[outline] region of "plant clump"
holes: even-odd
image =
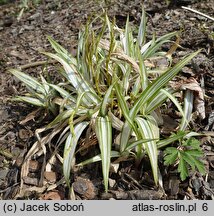
[[[196,134],[187,130],[192,110],[185,111],[183,107],[184,103],[177,100],[175,93],[180,90],[185,96],[185,90],[171,88],[169,83],[189,61],[197,55],[198,51],[187,56],[173,66],[172,59],[172,53],[177,47],[177,43],[172,43],[172,48],[167,52],[160,49],[165,43],[170,44],[172,38],[179,37],[179,32],[173,32],[156,38],[154,34],[151,41],[146,40],[146,18],[144,9],[137,35],[135,36],[127,18],[125,29],[118,28],[115,21],[111,22],[107,15],[97,18],[86,25],[84,31],[79,33],[77,55],[73,56],[51,37],[47,38],[56,53],[42,52],[49,58],[53,59],[61,64],[60,70],[56,66],[56,70],[62,77],[62,81],[58,83],[50,83],[41,75],[39,80],[15,69],[10,69],[11,73],[23,82],[27,86],[28,92],[25,96],[17,96],[15,100],[26,102],[47,110],[55,116],[54,120],[42,128],[36,129],[37,140],[27,154],[22,169],[22,178],[26,175],[27,161],[36,153],[42,150],[45,155],[48,145],[54,147],[51,158],[58,157],[62,163],[64,176],[67,186],[71,186],[70,175],[73,166],[83,166],[89,163],[101,161],[105,191],[108,191],[108,180],[111,161],[116,158],[133,157],[138,165],[146,154],[149,158],[152,170],[154,182],[157,186],[159,180],[158,157],[160,147],[165,149],[165,166],[178,162],[178,170],[181,174],[181,179],[184,180],[188,175],[188,168],[197,168],[200,172],[204,171],[203,164],[196,161],[202,156],[198,142],[190,137]],[[161,107],[168,104],[169,99],[181,114],[180,124],[176,132],[167,137],[163,137],[160,131]],[[80,139],[90,140],[91,135],[96,135],[101,153],[75,165],[75,154],[83,148],[78,145]],[[93,24],[99,18],[103,24],[101,28],[94,30]],[[162,67],[155,66],[154,61],[162,59],[167,63]],[[65,146],[63,154],[58,150],[61,145]],[[165,147],[173,143],[175,147]],[[189,93],[192,97],[194,93]],[[46,162],[44,159],[44,169]]]

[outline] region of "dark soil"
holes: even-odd
[[[184,9],[180,6],[190,7],[214,18],[214,0],[185,0],[179,1],[175,0],[167,1],[155,0],[145,1],[135,0],[131,1],[125,0],[109,0],[105,1],[99,0],[43,0],[37,6],[31,2],[20,17],[21,1],[12,1],[6,4],[0,5],[0,199],[95,199],[214,199],[214,99],[214,21]],[[187,54],[202,48],[201,53],[188,65],[182,70],[182,77],[194,77],[203,87],[205,94],[206,117],[202,120],[195,118],[192,127],[195,132],[206,132],[207,136],[199,138],[205,154],[204,161],[206,165],[207,174],[203,176],[196,172],[192,173],[187,180],[181,181],[178,174],[171,168],[164,167],[160,159],[160,169],[163,179],[163,189],[155,187],[151,177],[150,167],[146,157],[141,167],[136,169],[132,160],[121,163],[120,167],[112,166],[109,185],[110,189],[108,193],[104,193],[100,164],[93,164],[73,171],[72,176],[74,194],[70,194],[63,179],[61,164],[55,164],[55,169],[44,172],[45,180],[42,185],[38,183],[42,161],[40,157],[30,160],[30,174],[24,181],[24,190],[20,191],[20,173],[22,161],[30,147],[36,139],[34,135],[36,128],[46,124],[50,117],[39,113],[35,118],[23,123],[29,113],[36,109],[25,104],[11,102],[11,97],[26,91],[21,83],[6,71],[10,68],[17,68],[24,65],[27,69],[25,71],[36,77],[41,73],[42,66],[32,67],[27,64],[44,60],[46,59],[39,51],[50,51],[51,47],[45,36],[50,35],[68,50],[75,54],[78,32],[86,22],[88,17],[101,14],[103,9],[107,9],[110,17],[115,16],[118,27],[124,27],[128,13],[133,24],[139,24],[141,15],[141,5],[143,1],[148,18],[148,35],[152,35],[153,31],[158,36],[177,30],[183,29],[180,43],[181,47],[175,52],[175,61]],[[167,121],[174,122],[172,118],[167,117]],[[96,146],[92,145],[93,151],[97,151]]]

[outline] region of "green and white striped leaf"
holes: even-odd
[[[60,85],[49,84],[49,86],[50,86],[56,90],[58,93],[59,91],[59,93],[62,97],[70,100],[75,103],[76,103],[76,98],[72,96],[69,92],[64,89],[60,87],[58,86]]]
[[[173,135],[170,137],[163,140],[158,141],[157,143],[157,147],[160,148],[164,147],[176,141],[185,137],[186,133],[182,131],[177,132],[179,133]]]
[[[188,124],[191,119],[192,112],[193,108],[193,91],[189,90],[186,90],[184,96],[184,112],[183,110],[184,114],[183,117],[181,121],[180,130],[185,130]]]
[[[110,86],[106,92],[105,96],[104,97],[101,105],[100,112],[101,116],[105,116],[107,113],[107,108],[110,98],[110,96],[112,92],[112,90],[114,86],[114,84],[110,85]]]
[[[144,143],[147,143],[151,141],[158,141],[158,139],[138,139],[138,140],[128,144],[128,145],[125,150],[125,151],[129,151],[140,145]]]
[[[137,46],[136,50],[139,63],[139,70],[140,68],[139,72],[140,70],[141,84],[142,90],[145,90],[148,86],[149,81],[148,80],[148,75],[146,67],[144,62],[144,58],[142,56],[140,52],[140,50]]]
[[[13,99],[15,101],[19,101],[29,103],[35,106],[44,107],[46,107],[46,104],[40,100],[36,98],[25,96],[18,96]]]
[[[9,69],[8,71],[18,78],[21,81],[30,88],[34,89],[36,91],[43,94],[44,95],[46,95],[46,92],[44,88],[37,80],[37,79],[34,78],[16,69]]]
[[[153,176],[156,185],[158,181],[158,157],[157,146],[155,141],[150,141],[143,144],[145,147],[150,160],[150,163],[152,168]],[[153,125],[152,121],[147,119],[147,120],[140,117],[136,117],[135,120],[139,128],[139,131],[141,135],[142,139],[156,139],[155,135],[153,132]]]
[[[166,85],[171,79],[175,77],[182,68],[194,57],[200,52],[198,51],[191,54],[179,62],[173,67],[168,70],[158,78],[145,89],[145,91],[143,91],[141,95],[137,101],[134,105],[131,111],[131,116],[135,117],[140,109],[147,101],[152,99],[158,91]]]
[[[111,122],[108,116],[104,116],[106,117],[97,117],[96,121],[95,130],[96,135],[98,139],[100,149],[101,153],[102,163],[102,168],[104,183],[106,193],[108,190],[108,182],[110,166],[111,151],[112,141],[112,129]]]
[[[125,31],[125,35],[124,38],[123,43],[125,54],[129,55],[130,57],[131,55],[133,43],[133,38],[130,26],[129,25],[129,16],[127,16]]]
[[[63,164],[63,173],[67,184],[69,187],[70,173],[71,169],[72,161],[74,158],[74,156],[77,144],[80,137],[85,128],[88,126],[89,122],[87,122],[83,121],[74,126],[74,132],[75,136],[72,135],[72,133],[70,133],[66,140],[65,147],[64,146]]]
[[[146,107],[146,108],[144,112],[146,113],[144,114],[149,114],[164,103],[167,100],[168,96],[161,91],[159,91],[150,101],[149,99]],[[164,88],[163,90],[167,91],[168,93],[172,94],[176,91],[171,88]]]
[[[156,41],[151,44],[151,45],[142,55],[144,59],[147,58],[148,58],[152,56],[156,53],[157,55],[156,51],[165,43],[170,41],[168,40],[179,33],[177,32],[172,32],[170,33],[165,35],[155,40]]]
[[[126,121],[123,125],[123,126],[120,139],[120,151],[121,153],[124,152],[128,144],[128,143],[132,129],[130,127],[128,123],[128,121]]]
[[[102,158],[100,153],[99,155],[97,155],[80,163],[76,165],[79,166],[84,166],[88,164],[90,164],[96,162],[102,161]],[[111,158],[115,158],[116,156],[116,158],[121,156],[121,154],[119,152],[115,151],[111,151],[110,156]]]
[[[146,115],[146,119],[150,125],[153,135],[154,140],[155,139],[158,139],[159,141],[160,136],[160,132],[157,121],[153,116],[152,114],[150,115]]]
[[[52,47],[60,56],[61,57],[69,63],[71,63],[75,65],[77,65],[77,63],[76,59],[71,56],[71,54],[58,43],[52,38],[49,36],[47,36],[47,38],[50,43]]]
[[[164,89],[159,90],[162,92],[172,101],[179,111],[184,119],[184,121],[187,121],[185,117],[185,115],[181,106],[175,97],[170,93]]]
[[[65,121],[63,120],[69,119],[74,110],[72,109],[68,110],[66,110],[62,112],[58,115],[56,117],[53,121],[48,124],[48,128],[51,127],[52,127],[60,122]]]
[[[140,47],[145,43],[146,31],[146,17],[144,8],[142,8],[142,13],[140,25],[139,27],[138,34],[137,38],[138,44]]]
[[[50,53],[45,53],[44,51],[44,54],[50,57],[55,59],[60,62],[63,66],[67,74],[69,80],[76,90],[76,91],[80,91],[81,93],[87,91],[87,92],[91,92],[91,94],[86,94],[86,99],[85,103],[91,104],[92,103],[97,104],[101,101],[100,100],[93,88],[90,87],[90,86],[80,73],[78,73],[74,65],[70,64],[68,64],[65,60],[61,58],[57,55]]]
[[[133,85],[132,89],[131,94],[133,97],[136,97],[140,90],[141,86],[141,80],[140,76],[138,76],[134,84]]]
[[[134,128],[132,129],[136,132],[137,130],[134,124],[133,118],[132,120],[129,116],[129,111],[128,106],[123,95],[122,94],[120,87],[118,84],[115,84],[115,88],[118,102],[120,106],[120,110],[121,109],[123,114],[125,118],[128,122],[131,128]]]
[[[140,50],[142,55],[146,52],[148,48],[152,45],[153,41],[151,39],[150,41],[144,44],[141,48],[141,50]]]
[[[50,91],[50,87],[49,87],[48,83],[44,77],[45,76],[40,75],[41,80],[43,88],[44,88],[47,95],[48,95]]]
[[[119,131],[122,131],[122,128],[124,124],[124,122],[114,115],[111,111],[110,109],[108,112],[108,115],[112,123],[112,127]]]
[[[168,70],[158,78],[145,89],[142,93],[139,98],[135,103],[129,114],[130,119],[134,119],[138,113],[140,109],[142,109],[145,104],[146,104],[148,100],[150,100],[154,99],[157,94],[160,90],[162,88],[174,77],[175,77],[182,68],[193,58],[201,51],[198,51],[191,54],[179,62],[173,67]],[[129,123],[126,119],[125,125],[124,123],[122,134],[121,132],[121,141],[120,146],[121,144],[121,150],[124,150],[128,142],[131,131],[131,128],[129,127]]]

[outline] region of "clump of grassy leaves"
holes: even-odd
[[[37,130],[38,141],[32,147],[26,156],[26,160],[41,149],[45,154],[47,144],[51,143],[54,137],[58,139],[55,145],[56,151],[63,164],[63,170],[66,183],[70,186],[70,174],[77,149],[78,142],[80,138],[89,134],[95,133],[99,144],[100,154],[78,164],[80,166],[90,163],[101,161],[105,190],[108,191],[108,181],[111,158],[134,157],[138,165],[146,153],[148,155],[151,165],[155,184],[158,184],[158,150],[174,142],[180,141],[187,138],[186,126],[189,120],[190,111],[185,111],[174,95],[175,91],[167,85],[190,60],[196,56],[198,52],[190,54],[173,66],[171,64],[171,54],[160,50],[163,44],[170,43],[172,38],[179,35],[179,32],[173,32],[157,38],[153,35],[152,40],[146,42],[146,21],[145,12],[143,11],[140,25],[138,29],[138,33],[135,38],[128,17],[125,29],[118,28],[114,21],[111,23],[107,15],[99,18],[103,24],[101,29],[93,30],[93,21],[88,23],[83,31],[79,33],[77,56],[74,57],[49,36],[48,39],[56,53],[42,53],[58,62],[63,66],[58,71],[64,81],[57,84],[47,82],[45,78],[41,75],[39,80],[12,68],[10,72],[22,81],[29,90],[27,95],[16,97],[16,100],[22,101],[50,110],[56,118],[43,128]],[[182,115],[181,126],[177,133],[165,139],[161,138],[158,120],[159,108],[169,99],[173,102]],[[170,148],[166,149],[165,165],[171,164],[178,160],[182,163],[178,167],[182,180],[187,176],[186,163],[201,170],[199,166],[193,161],[202,154],[193,155],[196,149],[192,152],[180,150],[180,146],[176,148]],[[154,68],[148,63],[157,58],[165,58],[169,63],[164,69]],[[64,153],[62,157],[57,150],[59,145],[64,145]],[[119,148],[115,148],[113,134],[119,139]],[[40,132],[50,132],[42,138]],[[170,158],[171,151],[175,157]],[[181,144],[185,146],[190,144]]]

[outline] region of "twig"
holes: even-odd
[[[25,64],[27,65],[23,65],[19,67],[21,70],[26,69],[31,67],[35,67],[43,65],[48,64],[56,63],[58,61],[54,60],[50,60],[52,61],[41,61]]]
[[[20,184],[20,182],[18,182],[16,183],[11,186],[10,186],[3,190],[0,190],[0,193],[4,193],[5,192],[13,187],[18,186],[16,185]]]
[[[214,18],[211,17],[205,14],[193,9],[186,7],[182,6],[182,8],[190,11],[198,14],[212,20],[213,22],[214,20]]]

